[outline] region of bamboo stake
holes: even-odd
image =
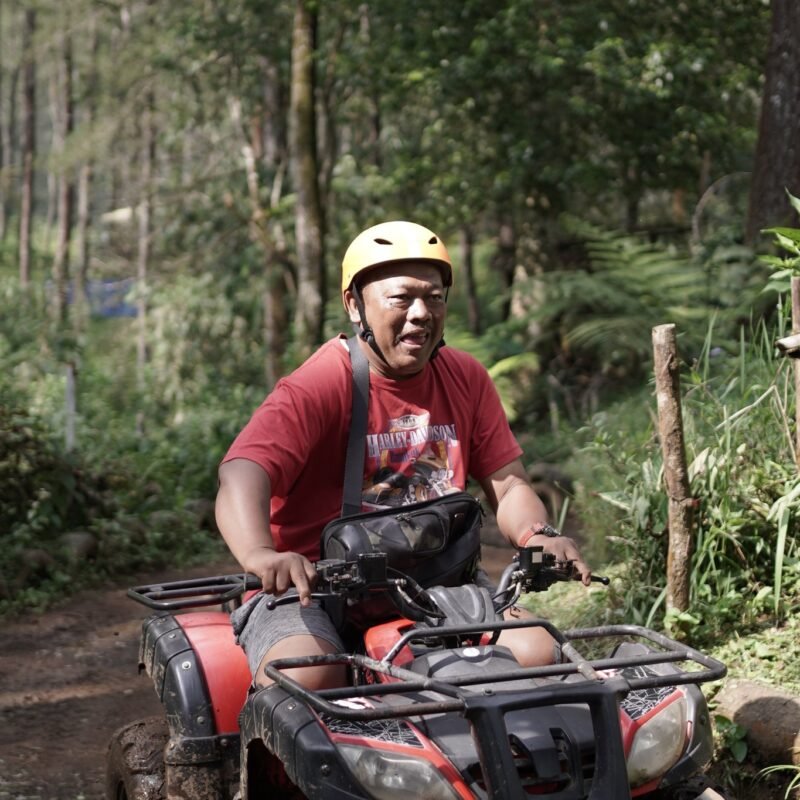
[[[667,579],[666,602],[667,610],[685,611],[689,605],[690,569],[694,501],[690,494],[681,411],[679,367],[674,323],[653,327],[652,333],[659,435],[664,463],[664,476],[668,497],[668,520],[669,538],[667,562]]]

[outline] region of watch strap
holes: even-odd
[[[543,535],[549,538],[561,537],[561,533],[554,527],[547,523],[538,522],[532,524],[524,533],[518,542],[517,547],[526,547],[533,536],[539,535]]]

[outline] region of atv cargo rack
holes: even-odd
[[[527,796],[515,777],[516,767],[504,718],[510,712],[549,706],[580,705],[589,708],[595,738],[595,759],[589,799],[630,797],[627,774],[618,767],[625,762],[619,716],[619,704],[630,692],[719,680],[727,673],[724,663],[651,630],[636,625],[616,625],[556,632],[569,661],[552,665],[496,671],[486,674],[448,675],[446,679],[436,679],[391,663],[403,647],[414,642],[522,627],[541,626],[556,630],[542,620],[428,628],[420,625],[405,633],[382,661],[357,654],[328,655],[276,660],[266,667],[266,673],[280,688],[324,717],[357,722],[367,722],[453,713],[465,718],[472,728],[489,800],[523,800]],[[285,674],[282,670],[340,663],[354,670],[385,676],[387,682],[316,691],[310,691]],[[626,641],[639,640],[648,645],[633,655],[619,655],[593,660],[583,659],[571,642],[595,639]],[[266,714],[274,701],[269,690],[256,694],[250,701]],[[367,697],[395,697],[391,704],[370,707]]]
[[[256,576],[245,573],[190,579],[138,586],[128,589],[127,596],[152,609],[169,611],[184,610],[190,608],[211,606],[234,602],[238,602],[246,591],[261,589],[261,582]]]
[[[488,676],[471,674],[452,678],[445,682],[431,679],[390,663],[403,646],[413,641],[538,626],[553,629],[541,619],[532,621],[483,623],[478,630],[473,626],[466,625],[429,628],[420,625],[405,633],[384,659],[379,661],[360,654],[336,654],[276,660],[266,667],[267,675],[290,694],[303,700],[320,712],[342,718],[361,721],[463,710],[463,694],[459,688],[486,683]],[[636,690],[707,682],[723,678],[728,670],[722,662],[649,629],[634,625],[613,625],[565,631],[562,636],[569,641],[592,639],[631,638],[643,639],[663,649],[634,656],[617,656],[588,661],[578,654],[574,661],[537,667],[515,668],[506,672],[491,672],[491,683],[526,679],[549,678],[578,674],[598,683],[609,683],[608,670],[618,671],[632,667],[691,662],[703,668],[698,670],[679,669],[673,672],[626,679],[623,694]],[[340,664],[388,676],[393,682],[315,691],[310,691],[283,673],[284,669]],[[429,691],[458,699],[424,704],[417,702],[381,709],[355,709],[343,707],[330,701],[339,699],[414,692]],[[559,699],[559,703],[576,701]]]

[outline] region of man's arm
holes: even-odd
[[[276,551],[270,529],[270,509],[271,487],[268,474],[255,462],[240,458],[224,463],[219,470],[219,488],[215,506],[217,524],[229,549],[244,570],[259,577],[265,591],[274,594],[283,594],[291,585],[296,588],[303,605],[309,605],[310,592],[316,580],[316,573],[312,563],[298,553]]]
[[[516,459],[483,479],[481,485],[496,515],[498,526],[505,538],[515,547],[521,544],[543,546],[546,551],[554,554],[560,560],[574,560],[574,565],[584,584],[589,585],[592,571],[583,560],[575,542],[570,537],[560,536],[555,538],[540,534],[528,535],[532,525],[548,523],[546,508],[532,487],[522,461]]]

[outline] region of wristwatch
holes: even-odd
[[[550,538],[560,537],[561,533],[554,527],[546,523],[533,523],[523,535],[517,545],[519,548],[527,546],[530,539],[536,535],[543,535]]]

